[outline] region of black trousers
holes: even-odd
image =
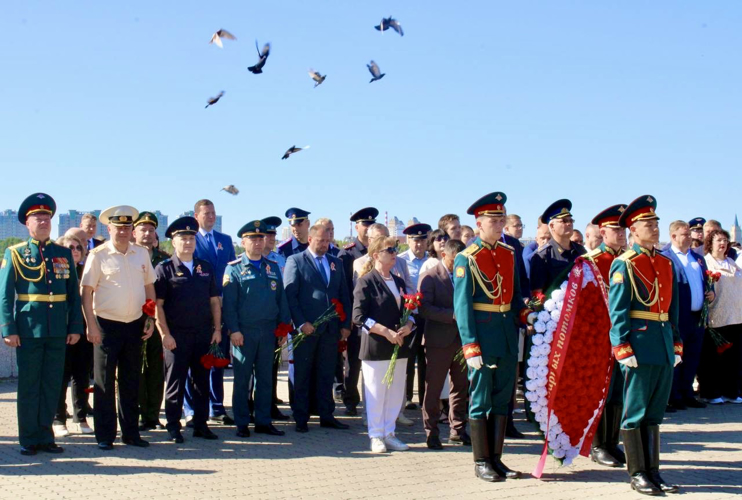
[[[163,349],[165,376],[165,402],[166,428],[171,431],[180,430],[182,426],[180,422],[185,394],[185,387],[189,374],[189,369],[192,382],[192,396],[193,422],[195,428],[202,427],[206,424],[209,412],[209,398],[210,388],[209,371],[202,365],[200,359],[209,351],[211,336],[210,330],[202,333],[170,331],[175,341],[177,347],[173,350]]]
[[[356,327],[352,327],[351,334],[347,340],[348,342],[347,354],[348,362],[348,370],[345,376],[344,382],[345,390],[344,403],[347,408],[354,408],[360,403],[360,394],[358,390],[358,385],[362,364],[359,358],[362,331]]]
[[[704,339],[701,358],[701,368],[699,372],[700,393],[702,398],[711,399],[722,397],[733,399],[740,396],[740,383],[742,375],[742,339],[742,325],[731,325],[715,328],[732,346],[720,354],[708,332]]]
[[[406,400],[412,401],[414,392],[414,384],[415,366],[417,366],[417,371],[418,393],[420,406],[422,407],[425,393],[426,365],[425,348],[422,344],[424,329],[424,319],[418,315],[415,315],[416,326],[417,326],[413,339],[410,345],[410,353],[406,370]]]
[[[308,336],[294,351],[294,392],[292,406],[293,416],[297,424],[306,424],[310,415],[310,401],[313,392],[316,401],[317,411],[322,421],[332,419],[335,406],[332,390],[339,334],[337,331],[325,331],[320,334]],[[316,382],[312,383],[312,374],[315,378]]]
[[[90,371],[93,365],[93,346],[87,339],[85,335],[81,335],[80,340],[75,344],[66,346],[64,370],[62,382],[62,388],[53,424],[66,424],[67,416],[66,394],[68,385],[71,381],[73,407],[72,416],[73,422],[77,423],[86,420],[89,396],[86,391],[89,386],[90,378]]]
[[[122,438],[139,438],[138,421],[138,402],[139,380],[142,367],[141,348],[145,317],[143,315],[140,319],[127,323],[97,318],[102,330],[102,344],[94,346],[94,377],[95,381],[94,400],[94,419],[95,435],[98,442],[114,442],[117,432],[117,409],[115,389],[118,382],[118,421],[121,427]]]
[[[691,325],[686,325],[680,329],[680,333],[683,343],[683,361],[674,370],[673,382],[670,400],[671,403],[680,403],[694,398],[693,383],[697,374],[702,354],[705,330],[702,326],[698,326],[701,318],[701,311],[697,312],[691,312]]]

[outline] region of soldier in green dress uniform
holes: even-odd
[[[161,429],[165,428],[159,420],[159,415],[164,395],[164,372],[163,349],[161,335],[157,332],[144,342],[142,353],[142,370],[139,385],[140,430]],[[170,256],[158,249],[154,244],[156,240],[156,231],[158,227],[158,219],[153,212],[140,212],[139,216],[133,223],[134,228],[133,233],[136,243],[149,251],[153,268]]]
[[[470,207],[467,214],[475,215],[480,234],[473,244],[456,256],[454,264],[454,310],[462,341],[464,356],[469,367],[470,395],[469,419],[475,464],[475,475],[483,480],[495,482],[508,478],[519,478],[521,473],[510,469],[501,461],[507,422],[508,406],[513,394],[518,360],[518,327],[525,319],[534,320],[521,295],[514,248],[500,241],[506,221],[505,193],[497,192],[484,196]]]
[[[61,389],[65,358],[66,344],[75,344],[83,332],[83,322],[77,275],[70,250],[54,243],[49,239],[52,218],[56,209],[55,201],[48,194],[36,193],[25,199],[18,211],[18,219],[28,227],[30,237],[27,241],[7,248],[0,266],[0,327],[5,344],[17,349],[19,382],[17,403],[20,449],[22,455],[35,455],[37,451],[60,453],[64,450],[55,444],[52,424]]]
[[[672,261],[655,249],[659,239],[658,217],[655,212],[656,200],[651,195],[644,195],[633,201],[620,216],[619,225],[629,228],[634,242],[633,246],[613,261],[610,271],[609,307],[612,324],[610,335],[615,357],[621,365],[624,378],[624,413],[621,425],[621,431],[632,488],[641,494],[654,495],[678,492],[678,487],[665,482],[659,473],[659,449],[660,441],[659,426],[662,421],[671,391],[673,367],[681,362],[683,347],[677,328],[678,314],[678,294]]]

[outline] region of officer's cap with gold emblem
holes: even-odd
[[[102,224],[106,225],[110,224],[116,226],[131,226],[138,217],[139,213],[134,207],[123,205],[108,208],[101,213],[99,219]]]
[[[600,227],[616,228],[620,228],[619,221],[620,217],[627,207],[625,204],[617,204],[619,205],[614,205],[602,211],[592,219],[591,223]]]
[[[427,238],[428,234],[432,229],[429,224],[422,223],[418,223],[409,226],[404,229],[403,234],[407,235],[407,239],[423,239]]]
[[[241,238],[251,236],[265,236],[267,233],[267,226],[264,221],[260,220],[254,220],[247,223],[240,229],[238,233],[238,237]]]
[[[474,215],[475,217],[486,216],[497,216],[506,214],[505,204],[507,200],[507,196],[501,192],[493,192],[482,197],[469,207],[466,214]]]
[[[28,216],[35,214],[44,213],[53,216],[56,211],[56,204],[53,198],[47,194],[43,193],[35,193],[26,198],[22,203],[18,211],[18,219],[24,225]]]
[[[158,219],[154,213],[148,211],[144,211],[139,214],[138,218],[134,221],[133,225],[135,227],[141,224],[152,224],[156,229],[158,226]]]
[[[350,216],[350,221],[358,223],[362,223],[364,225],[370,225],[375,223],[379,213],[378,209],[371,207],[366,207],[359,210]]]
[[[697,217],[687,222],[691,231],[702,231],[706,221],[703,217]]]
[[[572,217],[572,213],[570,211],[572,207],[572,202],[568,199],[560,199],[548,206],[541,216],[542,223],[548,224],[551,220]]]
[[[650,195],[643,195],[631,202],[621,216],[619,220],[620,227],[629,227],[636,222],[640,221],[659,220],[659,218],[656,213],[656,209],[657,203],[655,198]]]
[[[307,219],[310,212],[300,209],[301,208],[292,207],[286,211],[285,215],[288,220],[290,225],[294,225],[302,222]]]
[[[166,237],[171,238],[171,239],[176,236],[195,235],[199,229],[198,221],[193,216],[183,216],[172,222],[168,227],[166,231]]]
[[[262,221],[266,226],[266,234],[277,234],[277,227],[281,226],[282,220],[280,217],[274,216],[263,218]]]

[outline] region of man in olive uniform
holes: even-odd
[[[273,435],[284,435],[283,431],[276,429],[271,423],[272,390],[272,368],[275,357],[276,339],[275,332],[279,324],[288,327],[292,320],[283,287],[281,272],[278,265],[263,256],[266,227],[264,222],[257,219],[244,225],[238,233],[246,253],[228,264],[223,279],[223,320],[229,330],[232,347],[234,374],[233,409],[238,437],[249,437],[250,412],[248,406],[250,377],[255,376],[255,432]]]
[[[36,193],[25,199],[18,210],[18,220],[28,228],[30,237],[27,241],[7,248],[0,266],[0,316],[2,336],[6,345],[17,349],[17,358],[19,379],[17,404],[20,450],[22,455],[35,455],[38,451],[61,453],[63,448],[55,444],[52,424],[60,394],[65,360],[66,344],[75,344],[83,332],[83,322],[77,275],[71,251],[50,241],[51,220],[56,210],[56,203],[48,194]]]
[[[506,194],[496,191],[484,196],[470,207],[467,213],[475,216],[479,235],[467,249],[457,255],[454,262],[454,311],[462,340],[464,356],[469,367],[470,397],[469,419],[475,464],[475,475],[483,480],[495,482],[510,478],[519,478],[521,473],[510,469],[501,461],[507,422],[508,406],[513,394],[518,356],[518,324],[534,320],[521,295],[514,249],[500,240],[506,222],[505,211]]]
[[[660,442],[659,425],[662,421],[671,391],[673,367],[681,362],[683,347],[676,325],[678,320],[678,294],[672,261],[654,249],[659,240],[658,217],[655,212],[656,202],[653,196],[645,195],[633,201],[620,216],[619,225],[630,230],[634,245],[613,261],[610,271],[609,307],[612,324],[610,337],[615,357],[621,365],[625,384],[624,411],[621,430],[632,488],[641,494],[653,495],[678,492],[678,487],[665,482],[659,474],[659,450]]]
[[[623,451],[618,447],[620,426],[623,406],[623,379],[618,362],[616,360],[611,379],[607,400],[593,440],[590,456],[593,461],[601,465],[609,467],[620,467],[626,463]],[[591,223],[596,226],[601,236],[602,242],[599,246],[586,254],[586,258],[590,259],[598,268],[602,277],[604,285],[608,288],[610,281],[610,268],[612,263],[624,250],[626,246],[626,230],[619,225],[619,218],[626,209],[626,204],[612,205],[594,217]],[[602,335],[610,332],[595,332]]]
[[[164,391],[164,379],[163,348],[160,334],[156,332],[144,343],[143,350],[142,370],[139,387],[140,430],[165,429],[159,419],[159,414],[163,399]],[[150,254],[153,267],[170,257],[155,246],[158,224],[158,220],[155,214],[151,212],[145,211],[140,213],[133,225],[133,235],[137,244],[146,248]]]

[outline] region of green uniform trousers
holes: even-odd
[[[139,383],[139,396],[140,420],[143,422],[158,422],[164,394],[164,371],[163,350],[162,341],[158,331],[155,329],[153,335],[148,339],[143,347],[143,357],[146,357],[146,367],[143,362],[142,374]]]
[[[516,375],[517,355],[494,358],[497,369],[492,369],[484,365],[480,370],[469,369],[470,391],[469,419],[486,419],[489,414],[508,415],[508,406],[513,394]]]
[[[671,391],[673,374],[673,368],[669,365],[639,365],[636,369],[621,365],[621,369],[624,377],[624,408],[621,429],[634,429],[654,425],[660,425],[663,419]]]
[[[54,444],[52,425],[61,390],[66,350],[66,337],[25,338],[21,337],[21,346],[17,348],[18,381],[17,406],[19,433],[19,442],[23,446]]]

